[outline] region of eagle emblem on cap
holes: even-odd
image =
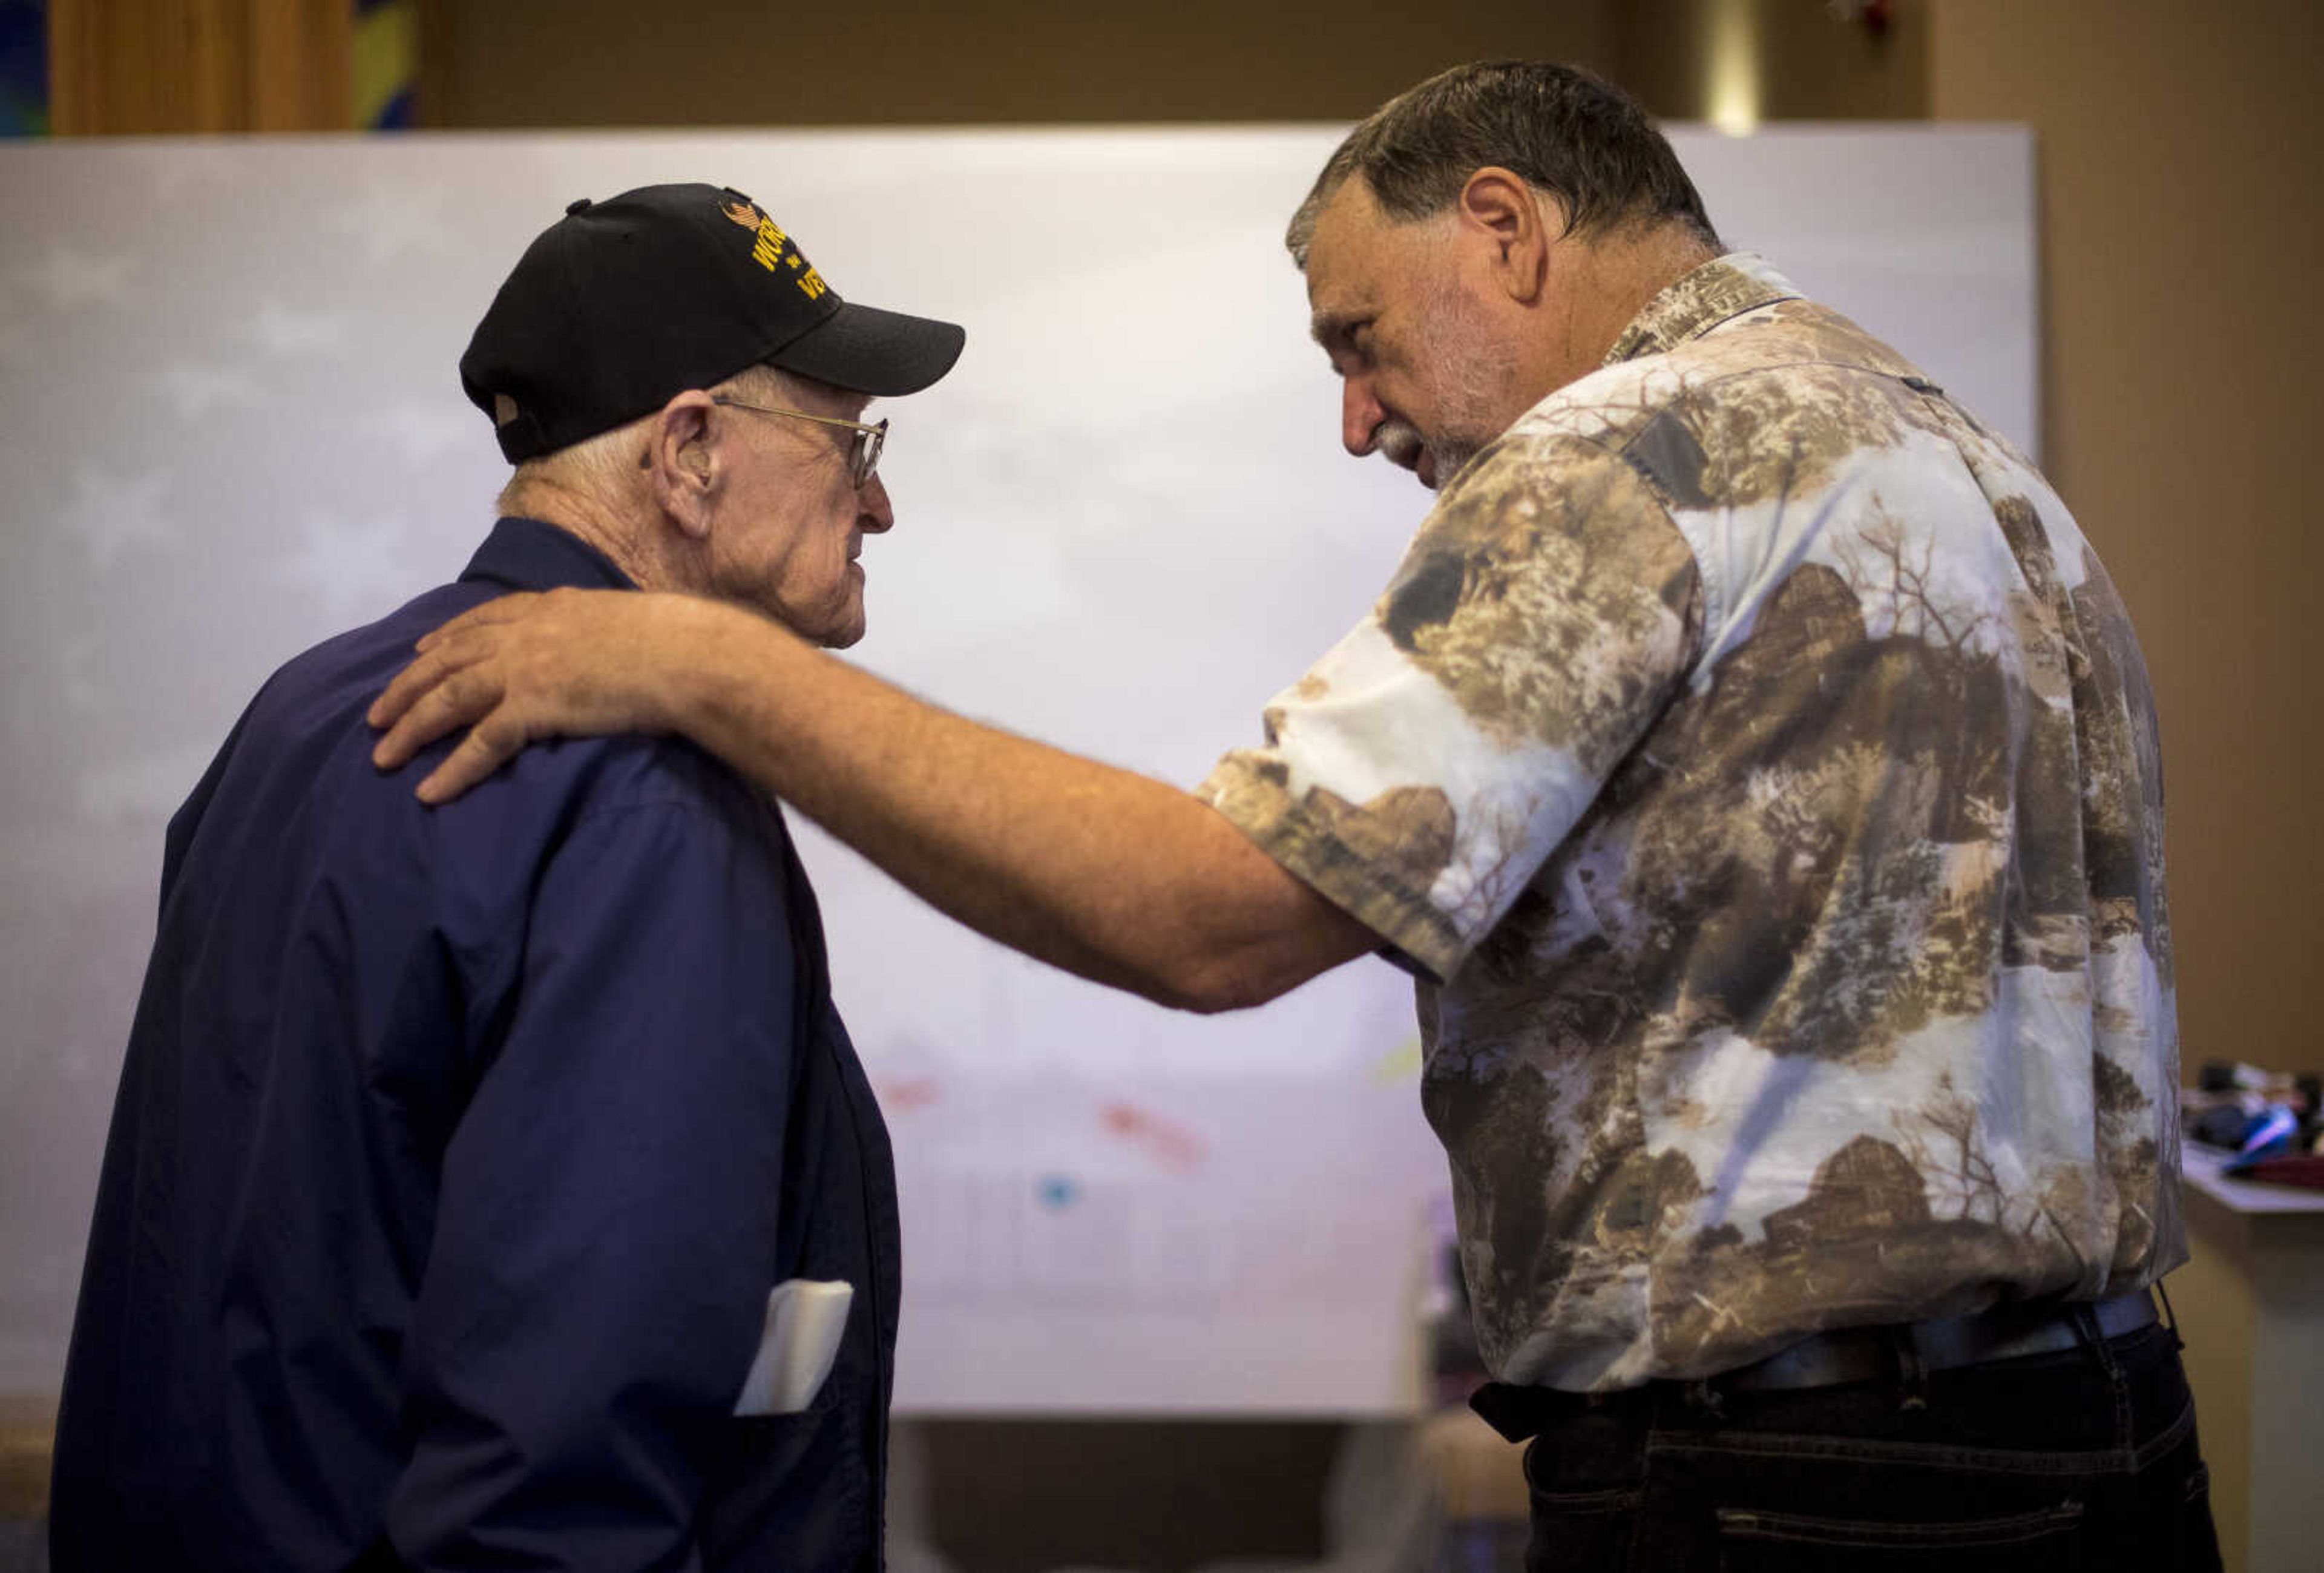
[[[787,264],[798,287],[812,300],[820,299],[829,289],[816,270],[807,264],[786,232],[748,199],[730,190],[728,194],[734,199],[720,209],[732,222],[755,234],[751,259],[770,273],[776,273],[779,263]]]

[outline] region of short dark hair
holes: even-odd
[[[1402,222],[1427,217],[1451,207],[1474,171],[1492,164],[1508,168],[1564,205],[1571,233],[1585,236],[1632,224],[1668,221],[1683,225],[1707,245],[1720,245],[1692,183],[1667,142],[1636,99],[1584,70],[1547,62],[1488,61],[1445,69],[1393,98],[1356,126],[1335,150],[1290,223],[1285,242],[1303,269],[1320,212],[1351,176],[1361,175],[1386,215]]]

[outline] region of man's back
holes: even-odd
[[[585,742],[542,751],[500,790],[438,811],[372,767],[364,711],[427,627],[505,588],[622,582],[604,560],[549,525],[506,520],[464,581],[297,658],[264,688],[170,830],[158,935],[111,1134],[60,1420],[54,1521],[60,1569],[150,1560],[232,1568],[350,1566],[393,1536],[412,1560],[514,1552],[611,1566],[695,1566],[697,1514],[739,1458],[795,1470],[794,1449],[729,1419],[772,1285],[787,1275],[845,1277],[867,1289],[828,1416],[834,1478],[875,1481],[892,1310],[892,1206],[883,1135],[828,1004],[812,906],[772,808],[684,744]],[[840,1540],[869,1540],[841,1514]]]

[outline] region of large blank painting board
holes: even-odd
[[[75,143],[0,147],[0,467],[10,572],[0,578],[0,1390],[51,1391],[60,1373],[107,1115],[152,926],[163,826],[258,683],[290,653],[456,574],[486,529],[505,467],[453,370],[473,323],[521,248],[574,197],[689,178],[737,186],[769,208],[844,295],[963,321],[968,352],[946,383],[886,408],[897,530],[869,543],[870,666],[955,708],[1185,785],[1258,731],[1258,710],[1370,606],[1428,503],[1407,476],[1339,452],[1337,386],[1306,336],[1304,291],[1279,235],[1338,128],[652,134]],[[1252,1013],[1205,1020],[1173,1014],[1025,963],[941,921],[835,844],[807,834],[842,1005],[882,1096],[899,1153],[907,1285],[898,1397],[906,1411],[1380,1413],[1409,1402],[1421,1242],[1444,1168],[1420,1116],[1409,982],[1382,962],[1359,963]],[[1723,233],[1896,343],[2005,431],[2034,441],[2034,264],[2029,142],[2012,129],[1858,129],[1676,135]]]

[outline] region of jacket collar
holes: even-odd
[[[602,552],[561,527],[531,518],[503,516],[460,575],[462,582],[494,583],[516,590],[543,590],[562,587],[630,589],[638,587]]]

